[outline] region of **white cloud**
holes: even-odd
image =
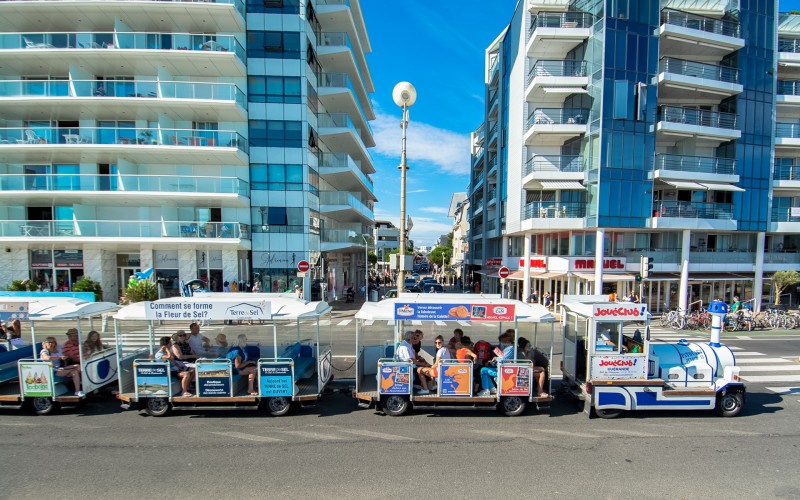
[[[408,213],[412,220],[413,226],[410,236],[417,246],[424,245],[431,245],[436,243],[441,235],[450,233],[452,230],[452,226],[447,219],[436,219]],[[399,227],[399,217],[397,212],[389,212],[376,207],[375,214],[375,220],[386,220],[390,221],[397,227]],[[420,209],[419,210],[433,213],[436,209],[432,206],[430,210]]]
[[[437,214],[447,215],[448,213],[448,208],[442,207],[423,207],[425,208],[420,208],[421,211],[426,212]]]
[[[442,172],[450,174],[465,175],[469,174],[470,158],[470,144],[469,135],[461,134],[424,123],[413,121],[413,107],[411,111],[412,116],[407,133],[407,146],[408,162],[411,169],[421,162],[430,163]],[[371,122],[376,143],[375,152],[381,155],[398,158],[398,164],[401,153],[401,145],[402,131],[400,125],[400,117],[391,115],[376,109],[376,119]]]

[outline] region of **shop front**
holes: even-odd
[[[210,291],[215,292],[223,292],[223,259],[221,250],[199,250],[196,252],[197,272],[197,276],[206,283]]]
[[[70,291],[73,284],[84,275],[83,251],[75,249],[41,249],[30,251],[30,277],[42,290],[63,291]]]

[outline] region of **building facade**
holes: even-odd
[[[456,279],[463,279],[469,229],[469,222],[467,219],[467,215],[469,208],[469,202],[465,192],[453,193],[447,216],[453,218],[452,241],[452,250],[451,267],[455,274]]]
[[[486,118],[473,135],[473,158],[470,187],[470,269],[484,290],[500,290],[495,268],[503,264],[513,270],[509,290],[518,297],[527,297],[532,289],[560,296],[567,293],[640,293],[653,311],[699,307],[718,297],[730,301],[734,295],[753,300],[756,308],[771,297],[770,276],[775,270],[800,267],[799,207],[795,181],[799,115],[796,107],[800,42],[797,16],[778,14],[776,0],[669,0],[638,2],[611,0],[525,0],[518,3],[511,23],[486,51]],[[648,279],[637,283],[642,255],[654,263]]]
[[[363,250],[372,230],[374,194],[370,174],[374,172],[368,148],[374,145],[368,121],[374,118],[368,95],[373,89],[365,55],[371,48],[358,0],[237,0],[132,2],[120,0],[74,2],[14,0],[0,3],[0,168],[3,174],[0,209],[2,256],[0,287],[15,279],[31,278],[43,288],[67,289],[83,274],[101,282],[107,301],[119,298],[132,272],[152,267],[165,295],[178,294],[178,282],[202,278],[212,290],[221,291],[225,281],[247,286],[257,279],[265,291],[285,291],[297,280],[296,263],[305,259],[315,265],[309,278],[328,281],[330,287],[363,280]]]

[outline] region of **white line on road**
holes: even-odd
[[[327,434],[323,434],[311,432],[303,431],[296,431],[280,430],[280,432],[307,438],[312,440],[323,441],[337,441],[345,439],[343,438]]]
[[[778,358],[762,358],[754,357],[752,358],[738,358],[736,361],[738,366],[739,364],[760,363],[771,363],[775,364],[780,363],[791,363],[790,359]]]
[[[465,321],[456,321],[459,325],[467,327],[472,325],[469,322]]]
[[[533,432],[538,432],[549,433],[566,436],[570,436],[588,438],[599,438],[601,437],[593,434],[582,433],[578,432],[556,430],[550,429],[532,429]]]
[[[772,365],[740,366],[740,372],[767,372],[790,371],[800,371],[800,365],[793,365]]]
[[[414,326],[420,326],[422,325],[422,321],[420,320],[412,320],[411,323]]]
[[[765,356],[765,354],[764,353],[756,352],[744,351],[746,352],[736,352],[735,355],[736,357],[743,356]]]
[[[343,320],[338,323],[338,326],[345,326],[349,325],[352,320],[353,319],[345,319],[347,320]]]
[[[213,434],[223,436],[258,442],[285,442],[285,440],[280,439],[248,434],[239,432],[210,432]]]
[[[738,341],[739,340],[752,340],[752,337],[748,336],[740,335],[736,337]]]
[[[445,322],[436,320],[434,323],[437,326],[446,326],[446,324]]]
[[[727,346],[733,351],[740,351],[744,349],[744,348],[736,346]]]
[[[365,326],[372,326],[374,324],[374,320],[368,320],[364,322]]]
[[[742,380],[755,383],[786,382],[800,382],[800,375],[779,375],[757,376],[752,375],[750,376],[741,376]]]
[[[767,387],[766,389],[779,394],[800,394],[800,387],[795,386],[793,387]]]
[[[595,431],[602,432],[624,436],[643,437],[659,437],[658,434],[647,433],[635,431],[624,429],[592,429]]]
[[[365,430],[345,429],[338,429],[339,432],[343,432],[356,435],[391,441],[417,441],[416,439],[408,437],[382,433]]]
[[[485,434],[494,437],[513,439],[526,439],[530,440],[537,441],[547,440],[549,438],[538,436],[534,436],[527,434],[522,434],[514,433],[506,431],[494,430],[484,430],[472,429],[471,432],[479,434]]]

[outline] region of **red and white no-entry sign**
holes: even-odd
[[[298,262],[297,266],[297,270],[304,273],[310,270],[310,265],[308,261],[302,260]]]
[[[498,271],[498,276],[502,279],[506,279],[510,275],[510,271],[507,267],[503,266]]]

